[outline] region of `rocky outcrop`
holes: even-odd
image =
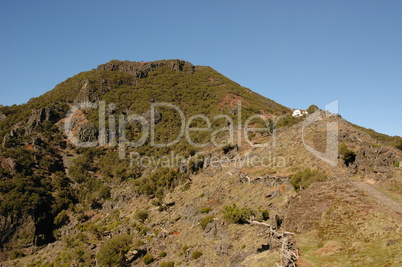
[[[358,172],[365,176],[369,175],[375,177],[376,179],[381,178],[389,178],[392,174],[394,162],[397,160],[396,153],[387,148],[383,147],[375,147],[367,143],[363,143],[361,147],[356,154],[355,161],[349,165],[349,171],[353,174]]]
[[[7,171],[8,172],[12,174],[14,174],[16,171],[16,167],[17,165],[14,159],[12,158],[5,158],[0,156],[0,167]],[[4,178],[3,176],[2,178]]]
[[[34,245],[35,239],[35,230],[36,228],[33,217],[27,215],[20,218],[16,218],[11,216],[0,216],[0,246],[7,244],[8,247],[17,248],[21,248],[30,246]]]
[[[45,121],[49,121],[52,123],[56,123],[60,118],[58,114],[53,110],[49,108],[40,108],[38,109],[34,109],[31,114],[27,123],[27,124],[26,128],[28,133],[32,132],[35,127],[35,126],[39,125]]]
[[[186,61],[180,60],[163,60],[151,62],[139,62],[123,61],[113,60],[109,62],[98,66],[98,70],[109,71],[118,71],[128,73],[133,76],[137,78],[146,78],[150,72],[151,72],[162,66],[168,66],[172,69],[176,71],[182,71],[185,69],[184,66],[188,66],[188,72],[191,73],[195,71],[195,67],[190,63]]]
[[[12,145],[12,141],[10,144],[8,141],[14,140],[20,136],[24,134],[24,132],[23,127],[20,127],[20,124],[16,124],[11,130],[10,133],[6,134],[3,138],[3,139],[2,143],[3,147],[11,147]]]
[[[97,140],[98,138],[98,131],[94,124],[91,122],[87,122],[80,126],[78,134],[78,137],[81,142],[92,142]]]

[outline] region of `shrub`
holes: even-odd
[[[168,254],[164,251],[163,251],[159,253],[159,257],[164,257]]]
[[[353,163],[355,160],[356,155],[354,151],[350,150],[345,143],[341,143],[343,144],[340,144],[338,149],[339,153],[343,160],[346,166],[349,166],[349,164]]]
[[[399,168],[400,166],[400,161],[395,161],[394,166],[394,167]]]
[[[162,200],[163,194],[164,196],[165,191],[173,188],[177,186],[187,178],[187,175],[183,173],[178,171],[178,169],[159,168],[148,177],[142,177],[134,181],[134,185],[139,192],[139,193],[144,194],[150,197],[156,197]]]
[[[154,261],[154,259],[152,255],[150,254],[146,254],[143,258],[143,263],[147,265],[148,265]]]
[[[132,242],[131,236],[126,235],[122,235],[114,237],[108,241],[102,246],[97,254],[98,263],[104,266],[120,266],[124,260],[125,256],[129,249]]]
[[[254,215],[254,211],[251,209],[247,207],[240,208],[236,206],[236,204],[231,205],[233,206],[224,206],[222,210],[223,210],[223,218],[225,219],[230,223],[243,224],[247,222],[250,218],[250,217]]]
[[[207,216],[203,218],[200,222],[200,224],[203,230],[205,230],[205,229],[208,223],[209,224],[211,222],[213,222],[214,218],[211,214],[210,216]]]
[[[60,227],[68,223],[69,221],[69,217],[66,210],[62,210],[55,218],[54,220],[54,224],[59,227]]]
[[[163,267],[174,267],[174,265],[175,265],[173,261],[168,261],[170,262],[164,262],[160,263],[160,265],[158,266]]]
[[[307,114],[312,114],[313,113],[317,110],[320,109],[315,105],[310,105],[308,109],[306,111],[309,113]]]
[[[193,259],[197,259],[203,255],[203,253],[197,250],[198,251],[193,251],[191,256]]]
[[[260,218],[258,218],[262,221],[267,221],[269,218],[269,211],[267,210],[262,210],[260,216]]]
[[[307,188],[311,183],[316,182],[320,182],[325,181],[326,177],[326,175],[318,171],[307,168],[301,171],[299,171],[290,177],[290,181],[296,191]]]
[[[10,251],[8,255],[9,255],[10,260],[13,260],[24,256],[24,254],[19,250],[13,250],[11,251]]]
[[[143,224],[144,222],[148,217],[148,211],[144,210],[138,210],[135,212],[135,216],[134,214],[135,219],[136,219],[142,222]]]
[[[200,213],[208,213],[212,210],[208,207],[205,207],[200,209]]]

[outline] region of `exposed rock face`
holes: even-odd
[[[20,124],[16,124],[11,130],[10,133],[5,135],[2,143],[3,147],[10,147],[10,145],[6,142],[14,138],[16,138],[24,134],[24,130],[20,126]]]
[[[395,153],[386,148],[382,147],[374,147],[367,143],[363,143],[360,149],[358,151],[354,163],[349,166],[350,172],[355,174],[358,170],[362,175],[376,174],[377,178],[388,178],[392,173],[393,165],[396,160]]]
[[[0,246],[6,244],[11,247],[16,248],[21,248],[34,245],[35,231],[36,227],[32,217],[27,215],[22,218],[12,218],[11,216],[5,217],[0,215]]]
[[[53,123],[57,122],[60,119],[58,114],[51,109],[49,108],[39,108],[41,109],[37,109],[33,110],[27,124],[26,128],[28,133],[32,132],[35,126],[39,125],[45,121],[49,121]]]
[[[220,243],[216,248],[216,253],[219,255],[228,255],[233,246],[230,243],[224,242]]]
[[[78,136],[79,140],[83,142],[92,142],[97,140],[98,138],[98,131],[94,124],[90,122],[88,122],[84,124],[79,128]]]
[[[162,118],[162,114],[157,110],[155,108],[154,119],[154,123],[156,124],[160,122]],[[150,123],[151,121],[151,110],[149,110],[141,115],[143,116],[141,117],[144,117],[147,122]]]
[[[149,73],[153,71],[159,67],[167,65],[171,67],[174,71],[183,71],[184,66],[188,66],[191,70],[188,72],[192,72],[196,69],[192,64],[186,61],[180,60],[163,60],[151,62],[142,62],[120,61],[114,60],[107,63],[98,66],[98,70],[111,71],[118,71],[128,73],[138,78],[146,78]]]
[[[9,172],[14,174],[16,171],[16,167],[17,165],[14,159],[10,158],[5,158],[0,156],[0,167]]]
[[[206,225],[204,235],[206,236],[210,236],[208,237],[212,238],[216,236],[218,232],[217,225],[216,221],[212,221],[214,222],[209,223]]]

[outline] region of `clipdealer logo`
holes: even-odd
[[[265,116],[260,114],[255,114],[247,118],[242,125],[242,106],[240,101],[238,102],[236,115],[237,125],[234,124],[234,119],[225,114],[214,115],[211,119],[202,114],[191,115],[187,120],[184,113],[178,106],[168,103],[154,103],[150,104],[150,118],[147,120],[144,116],[136,114],[126,115],[121,114],[117,116],[111,112],[117,107],[113,104],[106,105],[105,101],[97,102],[85,102],[76,104],[71,107],[65,119],[65,132],[70,142],[76,146],[81,147],[90,147],[101,146],[118,147],[119,155],[119,159],[125,159],[127,155],[127,147],[136,148],[144,145],[148,142],[151,147],[169,147],[177,144],[180,140],[184,139],[191,145],[198,148],[202,148],[211,144],[217,147],[222,147],[227,144],[241,146],[244,139],[251,147],[274,147],[276,143],[276,125],[284,116],[277,116],[269,119]],[[316,157],[324,161],[333,166],[337,165],[338,151],[338,122],[327,122],[326,150],[323,152],[317,150],[305,141],[306,133],[308,126],[323,119],[321,110],[318,110],[305,118],[302,124],[301,138],[305,148]],[[73,118],[79,111],[86,109],[98,109],[99,118],[99,130],[98,139],[94,141],[81,141],[73,132]],[[158,123],[155,120],[156,108],[160,108],[169,109],[176,114],[177,119],[180,121],[180,128],[179,132],[172,141],[164,143],[156,143],[155,125]],[[140,137],[136,142],[128,140],[125,133],[127,125],[132,122],[138,122],[141,126]],[[272,137],[270,141],[265,143],[253,143],[250,139],[248,134],[254,132],[259,132],[270,133]],[[330,117],[338,113],[338,102],[337,100],[330,103],[325,106],[325,116]],[[210,141],[203,143],[197,143],[192,138],[190,133],[210,133]],[[265,123],[265,127],[261,128],[249,127],[257,118]],[[218,142],[217,137],[222,132],[227,132],[227,142],[223,144]],[[224,127],[216,129],[212,128],[213,122],[222,120],[226,122]],[[206,127],[192,127],[193,121],[202,121]],[[156,162],[157,159],[148,158],[141,161]],[[106,121],[108,121],[108,127],[106,127]],[[132,160],[133,154],[129,154]]]
[[[148,121],[143,115],[133,114],[126,116],[122,114],[117,116],[111,113],[115,108],[114,104],[107,105],[109,115],[106,117],[106,104],[103,100],[96,103],[90,102],[80,103],[72,106],[69,111],[65,120],[65,132],[70,142],[79,147],[91,147],[108,145],[111,147],[118,146],[120,160],[126,158],[126,147],[136,148],[145,145],[148,141],[151,147],[169,147],[177,144],[180,140],[184,139],[191,145],[198,148],[202,148],[212,144],[217,147],[222,147],[227,144],[241,146],[244,139],[252,147],[267,147],[271,142],[256,144],[251,141],[248,134],[254,132],[270,132],[275,142],[275,128],[276,122],[269,119],[263,115],[259,114],[252,115],[246,119],[244,125],[242,123],[242,107],[241,102],[238,102],[237,111],[237,126],[231,117],[225,114],[220,114],[210,118],[202,114],[196,114],[186,119],[184,112],[178,106],[168,103],[152,103],[150,106],[150,118]],[[98,109],[99,113],[99,131],[98,140],[89,142],[80,140],[73,132],[73,119],[75,114],[84,109]],[[178,134],[173,141],[165,143],[156,143],[155,127],[156,123],[155,118],[156,108],[162,108],[169,109],[175,113],[180,123],[180,129]],[[127,139],[125,133],[127,124],[135,121],[141,124],[141,136],[138,141],[134,142]],[[197,143],[192,138],[190,133],[210,133],[210,138],[209,142],[201,143]],[[266,127],[260,128],[249,127],[252,122],[257,119],[263,121]],[[218,142],[217,136],[224,131],[228,134],[227,142],[223,144]],[[224,121],[226,126],[213,130],[212,123],[219,120]],[[207,127],[192,127],[193,121],[202,121]],[[108,119],[108,130],[105,126]],[[115,124],[118,119],[118,125]],[[279,116],[276,120],[280,119]]]

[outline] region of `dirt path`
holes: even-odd
[[[376,201],[393,210],[401,214],[402,214],[402,205],[396,201],[390,198],[381,192],[375,189],[368,184],[364,182],[352,182],[352,183],[356,188],[365,192],[372,196]]]

